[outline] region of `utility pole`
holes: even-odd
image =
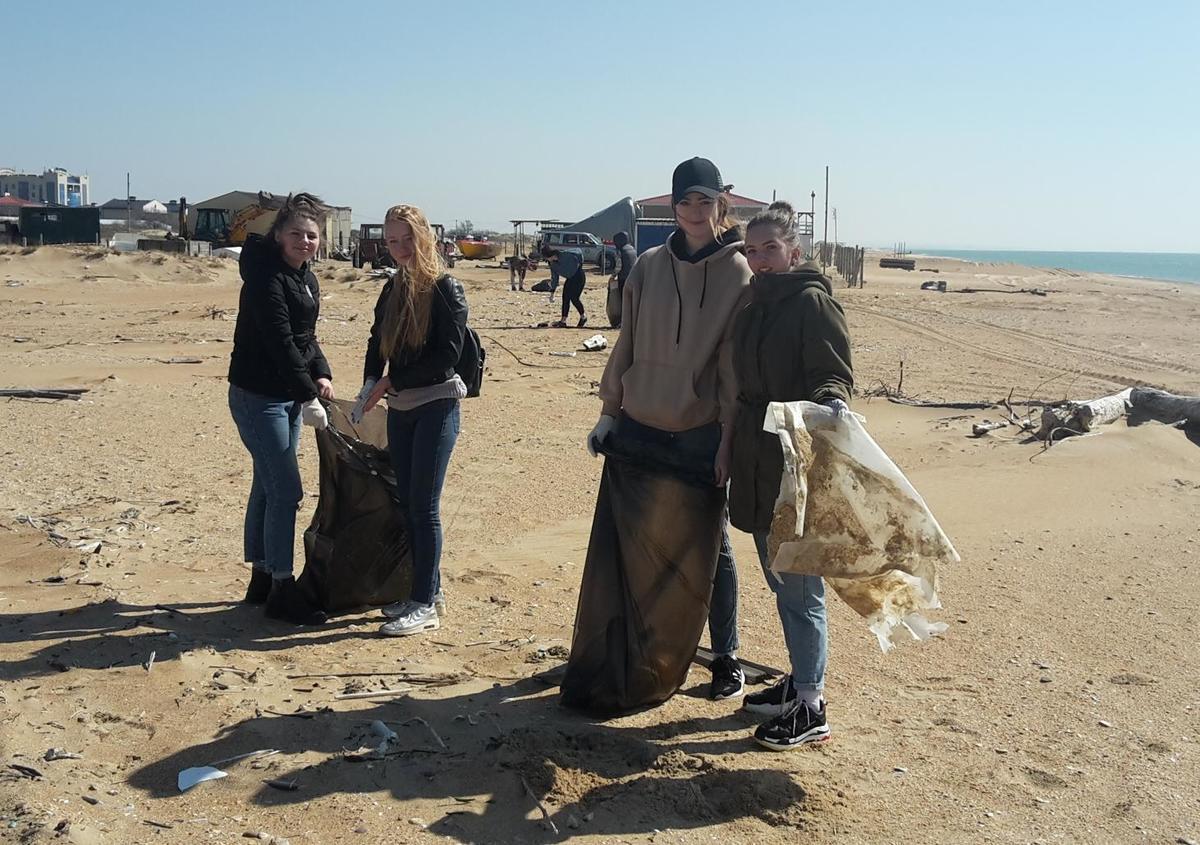
[[[822,270],[824,271],[827,265],[826,258],[826,247],[828,243],[829,201],[829,166],[825,167],[825,189],[824,212],[823,244],[822,253]]]
[[[835,248],[840,242],[838,236],[838,214],[837,209],[835,206],[832,211],[833,212],[834,232],[834,242]]]
[[[127,232],[131,232],[131,213],[132,203],[130,173],[127,171]]]
[[[814,189],[810,195],[810,251],[810,257],[815,257],[815,199],[816,193]]]

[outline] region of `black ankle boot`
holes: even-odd
[[[282,579],[274,579],[269,595],[266,601],[265,615],[270,618],[286,621],[299,625],[319,625],[328,621],[325,613],[312,605],[297,586],[293,577]]]
[[[255,605],[261,605],[267,601],[272,585],[272,578],[269,572],[257,568],[252,570],[252,574],[243,603]]]

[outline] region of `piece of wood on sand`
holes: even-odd
[[[1036,435],[1040,440],[1051,440],[1058,436],[1064,436],[1085,434],[1102,425],[1112,423],[1126,414],[1129,410],[1131,389],[1127,388],[1119,393],[1084,402],[1068,402],[1055,407],[1049,407],[1043,410],[1041,420],[1041,427]]]
[[[1171,424],[1182,422],[1192,425],[1200,425],[1200,397],[1178,396],[1158,389],[1137,387],[1132,389],[1130,398],[1131,416]]]

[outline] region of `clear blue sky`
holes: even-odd
[[[435,221],[470,220],[501,229],[512,216],[578,219],[628,194],[637,198],[668,191],[673,165],[692,154],[712,157],[737,192],[769,200],[773,189],[802,208],[815,188],[819,215],[827,163],[841,241],[974,248],[1200,251],[1194,203],[1200,194],[1200,67],[1195,46],[1200,4],[1192,2],[922,3],[872,2],[825,4],[764,0],[739,4],[724,2],[321,2],[54,2],[4,4],[0,14],[10,85],[1,123],[0,165],[30,170],[55,165],[90,174],[94,202],[124,195],[127,169],[138,197],[203,199],[232,189],[313,190],[370,222],[396,201],[419,203]]]

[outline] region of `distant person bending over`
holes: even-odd
[[[293,575],[296,513],[303,494],[297,454],[301,422],[321,429],[327,425],[326,413],[318,398],[333,400],[332,373],[315,336],[321,296],[317,279],[308,267],[318,250],[326,210],[318,197],[303,192],[289,196],[265,238],[250,237],[244,245],[238,262],[242,283],[229,372],[229,406],[243,444],[253,459],[253,473],[244,526],[244,559],[254,567],[244,602],[265,605],[266,616],[299,624],[322,624],[326,615],[308,602],[296,585]]]
[[[613,242],[618,250],[619,267],[617,273],[615,274],[618,288],[618,297],[623,299],[623,293],[626,282],[637,258],[636,251],[630,242],[629,234],[621,230],[614,235]],[[618,319],[612,324],[612,328],[620,328],[621,321]]]
[[[446,610],[440,575],[443,534],[439,504],[448,464],[460,430],[460,400],[467,396],[467,387],[455,370],[464,346],[468,308],[461,284],[445,271],[432,228],[419,208],[400,204],[388,210],[383,228],[387,248],[400,269],[384,287],[376,304],[364,368],[364,383],[351,418],[356,423],[386,395],[388,404],[387,435],[399,503],[406,516],[413,561],[413,581],[410,599],[383,608],[383,615],[390,619],[379,632],[389,636],[411,635],[438,628]]]
[[[574,305],[580,316],[577,327],[586,327],[587,318],[581,298],[586,282],[583,253],[575,249],[560,249],[544,246],[540,252],[547,259],[551,272],[551,297],[557,288],[560,275],[564,280],[561,311],[561,319],[552,325],[557,328],[565,328],[571,305]]]
[[[824,582],[819,576],[771,572],[767,542],[784,467],[783,452],[778,436],[762,431],[769,401],[809,401],[825,404],[841,416],[847,413],[853,382],[849,336],[843,310],[833,297],[831,283],[813,263],[801,264],[801,245],[791,205],[779,201],[754,217],[746,227],[745,254],[753,273],[751,302],[736,320],[733,339],[733,364],[739,387],[731,466],[730,515],[734,527],[752,533],[767,582],[774,594],[792,669],[779,684],[744,699],[744,710],[770,717],[755,730],[754,738],[769,749],[782,750],[829,738],[823,690],[828,647]]]
[[[737,390],[732,363],[733,321],[748,299],[751,271],[741,251],[742,239],[717,167],[708,159],[694,158],[679,164],[672,177],[672,200],[677,227],[664,246],[649,249],[637,259],[624,290],[621,331],[601,380],[602,415],[587,440],[593,455],[611,432],[662,453],[671,463],[691,465],[695,475],[708,475],[719,488],[727,485]],[[711,593],[709,631],[714,654],[710,699],[721,700],[742,696],[745,676],[737,659],[737,575],[726,522],[722,517],[721,545]]]

